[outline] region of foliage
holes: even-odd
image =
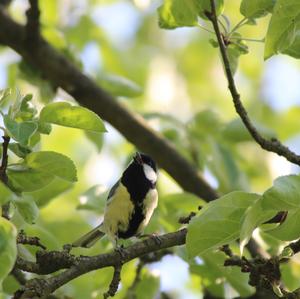
[[[196,214],[187,226],[186,250],[173,250],[189,268],[189,286],[173,286],[169,296],[189,290],[198,298],[202,292],[207,291],[217,297],[229,298],[250,296],[256,291],[249,283],[249,274],[243,273],[236,267],[224,267],[227,256],[218,249],[228,243],[236,256],[250,257],[247,245],[251,237],[259,235],[261,248],[278,257],[283,246],[300,237],[299,175],[286,175],[278,177],[278,172],[272,173],[271,157],[260,149],[233,110],[228,97],[218,54],[220,49],[211,22],[211,5],[209,0],[164,0],[158,7],[150,5],[147,11],[140,12],[141,1],[84,1],[87,8],[78,15],[63,1],[40,1],[42,32],[45,39],[77,66],[88,73],[96,82],[119,101],[144,116],[145,125],[154,126],[216,189],[220,196],[217,200],[208,203],[194,195],[179,189],[162,170],[158,187],[160,196],[159,206],[146,231],[164,233],[178,230],[183,226],[177,220],[192,213]],[[118,135],[94,112],[75,103],[32,66],[21,60],[6,63],[7,85],[12,87],[0,91],[0,108],[3,136],[10,137],[8,148],[7,180],[0,180],[0,205],[10,204],[10,221],[0,217],[0,282],[3,286],[0,297],[7,298],[21,286],[9,276],[18,254],[32,261],[36,250],[25,246],[16,247],[17,232],[24,228],[28,234],[39,237],[49,249],[57,249],[77,238],[82,233],[99,223],[99,217],[103,212],[109,188],[125,167],[134,150],[132,146]],[[300,58],[300,5],[298,0],[248,0],[234,1],[218,0],[214,3],[232,71],[241,85],[241,96],[256,128],[265,138],[277,138],[285,142],[298,137],[299,107],[293,107],[285,111],[275,111],[272,106],[262,98],[263,60],[282,53],[294,58]],[[111,270],[103,270],[83,276],[58,290],[58,296],[74,298],[89,298],[105,292],[111,279]],[[158,277],[153,269],[165,264],[164,260],[159,264],[144,267],[134,290],[136,298],[157,298],[165,277]],[[119,8],[125,6],[137,20],[136,24],[116,28],[122,32],[114,42],[114,32],[96,16],[100,9]],[[287,292],[299,288],[300,269],[297,260],[291,258],[288,263],[279,265]],[[121,279],[122,284],[115,298],[125,298],[135,281],[135,264],[131,262],[124,266]],[[106,239],[89,251],[76,249],[75,254],[91,255],[112,249]],[[289,211],[283,223],[265,224],[280,211]],[[110,17],[116,23],[121,22],[119,15]],[[11,11],[18,20],[20,12]],[[71,19],[63,20],[66,14]],[[5,152],[4,143],[0,152]]]

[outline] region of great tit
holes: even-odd
[[[117,247],[117,242],[119,238],[126,239],[135,236],[140,236],[148,223],[158,202],[158,194],[156,189],[157,173],[156,165],[152,158],[145,154],[137,152],[132,161],[123,173],[121,177],[113,186],[110,190],[107,200],[104,215],[104,219],[102,223],[94,229],[73,243],[72,247],[90,247],[106,234],[115,247]]]

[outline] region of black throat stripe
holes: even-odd
[[[129,222],[129,225],[126,231],[118,231],[118,237],[126,239],[131,237],[135,235],[140,224],[145,218],[143,211],[143,202],[149,190],[155,188],[155,185],[148,180],[145,176],[142,165],[132,164],[124,171],[121,180],[122,184],[126,187],[130,195],[131,200],[134,205],[134,211]]]

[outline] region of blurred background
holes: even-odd
[[[211,184],[222,194],[235,190],[262,192],[272,185],[272,181],[278,176],[298,171],[284,159],[262,150],[253,142],[235,113],[218,52],[208,41],[213,38],[212,34],[200,28],[187,28],[172,30],[159,30],[156,10],[162,1],[154,0],[40,0],[42,33],[52,45],[63,52],[96,81],[134,111],[143,115],[153,127],[174,143],[179,151],[193,163]],[[108,188],[117,180],[136,149],[130,144],[110,125],[106,124],[108,133],[102,135],[86,135],[83,131],[55,126],[50,136],[42,135],[41,150],[54,150],[70,157],[75,162],[78,172],[78,182],[73,186],[61,187],[68,190],[58,196],[54,193],[48,198],[41,198],[39,203],[42,207],[37,223],[28,227],[18,219],[14,221],[29,234],[40,236],[49,249],[58,249],[64,244],[72,241],[100,222]],[[300,63],[285,55],[276,56],[266,61],[263,60],[264,43],[248,42],[249,53],[241,56],[235,77],[242,99],[253,121],[264,135],[277,137],[295,151],[299,152]],[[137,299],[159,298],[159,291],[165,292],[170,298],[199,299],[204,281],[195,273],[191,274],[182,249],[178,249],[177,256],[168,255],[160,262],[152,264],[144,271],[144,279],[137,289]],[[39,107],[52,100],[74,101],[61,90],[56,90],[25,63],[11,49],[0,47],[0,89],[9,87],[16,88],[23,94],[33,93],[35,104]],[[179,228],[178,218],[197,208],[199,201],[194,195],[187,195],[185,203],[177,196],[183,190],[161,169],[158,186],[160,197],[159,206],[147,230],[151,232],[170,232]],[[112,273],[111,269],[104,269],[81,277],[59,290],[57,294],[66,294],[72,298],[98,298],[108,287]],[[131,298],[127,290],[134,280],[136,260],[124,266],[121,289],[115,298]],[[244,26],[240,32],[249,39],[263,39],[266,33],[269,17],[258,19],[257,26]],[[240,0],[226,1],[225,12],[233,26],[242,19],[239,10]],[[26,0],[14,0],[8,10],[18,22],[25,23]],[[94,249],[74,251],[79,254],[95,254],[110,249],[108,242],[103,239]],[[235,294],[230,286],[218,281],[226,298],[232,298]],[[11,161],[18,158],[11,156]]]

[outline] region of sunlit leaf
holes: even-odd
[[[277,0],[270,22],[266,37],[265,50],[265,54],[264,52],[265,59],[270,58],[271,56],[281,52],[287,51],[293,44],[298,37],[298,33],[300,25],[300,2],[297,0]]]
[[[12,91],[10,88],[8,88],[0,90],[0,106],[3,106],[5,104],[5,100],[11,95]]]
[[[111,75],[101,75],[98,80],[101,87],[109,92],[113,95],[115,96],[126,97],[136,97],[142,94],[142,88],[132,81],[126,78],[115,75],[109,74]]]
[[[194,0],[194,1],[196,5],[199,16],[204,19],[207,19],[205,12],[211,12],[211,4],[210,0]],[[216,15],[218,16],[223,13],[224,7],[224,0],[214,0],[216,11]]]
[[[160,214],[161,218],[164,218],[161,221],[166,228],[170,226],[174,230],[179,228],[181,224],[179,222],[179,218],[183,217],[187,217],[191,212],[197,213],[199,211],[199,207],[202,207],[207,203],[195,195],[187,192],[182,192],[180,193],[171,193],[166,195],[160,196],[159,204]]]
[[[300,236],[300,208],[297,209],[289,212],[287,217],[283,223],[274,229],[267,231],[267,233],[276,238],[283,241],[290,241],[298,239]]]
[[[240,247],[241,255],[242,255],[244,247],[248,242],[250,239],[255,228],[260,224],[261,224],[275,216],[277,212],[271,211],[267,211],[263,210],[262,205],[262,197],[258,196],[257,200],[246,210],[245,216],[242,222],[241,230],[240,235]]]
[[[136,298],[143,299],[152,299],[156,297],[159,291],[160,285],[160,279],[159,277],[152,274],[148,271],[143,271],[141,278],[139,282],[136,287],[135,294],[136,294]]]
[[[16,257],[17,256],[16,237],[17,232],[14,226],[11,222],[6,219],[2,217],[0,217],[0,266],[1,264],[0,271],[0,291],[2,288],[2,282],[5,277],[10,273],[15,263]]]
[[[192,265],[190,266],[192,273],[197,274],[204,279],[209,279],[212,283],[218,280],[225,280],[243,297],[247,297],[254,293],[255,289],[248,284],[249,274],[241,272],[238,268],[234,267],[224,267],[224,263],[227,257],[221,252],[217,252],[209,251],[208,253],[201,256],[201,258],[203,261],[203,265]]]
[[[25,156],[31,152],[30,148],[23,146],[18,143],[9,143],[9,147],[8,145],[9,150],[10,150],[16,155],[21,158],[27,157]]]
[[[9,182],[13,189],[14,189],[20,192],[24,192],[28,191],[29,192],[37,190],[42,188],[50,183],[54,178],[54,176],[46,172],[42,172],[32,169],[20,168],[16,168],[12,169],[8,169],[7,173],[8,173]]]
[[[249,132],[245,127],[243,123],[240,118],[238,118],[231,121],[224,127],[223,132],[223,136],[228,140],[235,142],[241,142],[252,141],[253,139]],[[276,132],[273,130],[259,123],[255,122],[253,122],[255,126],[260,133],[267,138],[272,138],[276,137]]]
[[[271,12],[272,12],[274,6],[276,2],[276,0],[242,0],[241,4],[240,9],[241,14],[248,18],[257,18],[262,17]]]
[[[247,208],[259,198],[259,195],[239,191],[235,191],[207,204],[200,212],[198,216],[194,217],[188,226],[187,241],[186,241],[188,253],[190,257],[203,254],[209,250],[228,243],[236,239],[239,235],[241,227],[241,222]]]
[[[42,207],[48,204],[50,201],[64,192],[70,189],[73,185],[71,182],[55,177],[50,183],[43,187],[35,191],[30,192],[26,192],[25,195],[31,196],[39,207]]]
[[[18,211],[25,221],[30,224],[34,224],[38,216],[39,212],[39,210],[34,200],[29,196],[23,196],[22,198],[20,197],[16,198],[13,200],[13,204],[15,205]]]
[[[15,195],[4,183],[0,181],[0,206],[11,200],[15,197]]]
[[[22,145],[26,146],[28,143],[28,141],[33,134],[34,134],[38,127],[36,123],[32,121],[18,122],[10,118],[9,116],[5,115],[4,118],[4,123],[7,130],[11,137]]]
[[[195,4],[195,0],[164,0],[164,3],[158,8],[159,24],[160,27],[166,29],[173,29],[178,27],[191,26],[197,26],[197,13]]]
[[[38,152],[32,152],[26,156],[25,161],[26,165],[30,168],[38,171],[47,173],[51,175],[59,177],[68,181],[73,182],[77,180],[77,173],[76,168],[72,160],[66,156],[62,154],[56,152],[48,151],[42,151]]]
[[[294,175],[290,175],[288,176],[284,176],[277,178],[274,182],[273,186],[264,193],[262,201],[262,206],[264,210],[272,210],[279,211],[292,210],[300,208],[300,202],[299,198],[300,190],[300,176]]]
[[[43,122],[55,124],[63,126],[76,128],[98,132],[105,132],[106,130],[102,121],[99,116],[90,110],[86,108],[79,106],[73,106],[66,102],[55,102],[47,105],[43,108],[40,114],[40,120]]]
[[[89,141],[90,141],[94,144],[98,151],[99,152],[100,152],[103,146],[103,134],[90,131],[85,131],[85,134]]]

